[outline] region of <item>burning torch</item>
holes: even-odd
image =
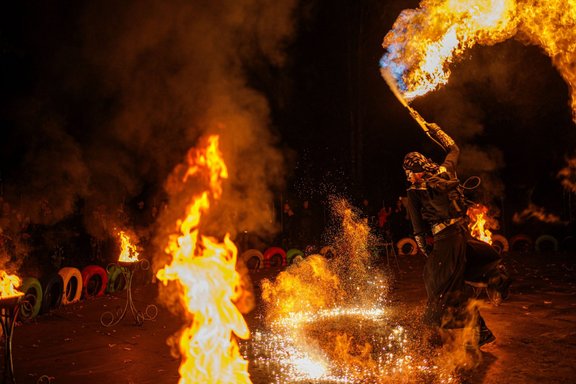
[[[435,138],[434,138],[430,132],[430,127],[434,126],[438,127],[433,123],[428,123],[415,109],[410,106],[406,100],[398,87],[394,77],[390,72],[390,71],[384,68],[381,68],[381,72],[382,76],[390,88],[393,93],[403,106],[407,108],[410,114],[415,121],[419,124],[422,129],[430,139],[439,145],[445,150],[447,149]]]

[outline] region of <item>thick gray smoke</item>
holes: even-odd
[[[284,61],[284,47],[293,33],[292,15],[296,0],[222,0],[218,1],[186,0],[144,0],[120,2],[102,1],[81,3],[71,10],[63,34],[72,30],[75,37],[66,37],[60,47],[56,41],[58,36],[46,38],[53,43],[49,64],[44,71],[57,79],[57,84],[40,80],[36,97],[44,106],[35,119],[28,117],[28,134],[35,132],[24,149],[19,178],[6,181],[4,197],[14,211],[23,212],[33,223],[54,224],[82,208],[85,228],[97,238],[109,237],[111,229],[131,224],[126,205],[144,192],[143,188],[161,191],[163,184],[175,165],[182,161],[187,151],[204,133],[218,133],[231,181],[220,205],[220,210],[229,212],[228,230],[275,230],[268,224],[271,217],[270,188],[282,185],[283,154],[277,147],[277,140],[270,128],[269,106],[266,97],[249,85],[248,72],[252,65],[281,66]],[[165,197],[155,195],[144,202],[146,211],[162,209]],[[31,111],[26,101],[22,101],[22,117]],[[46,111],[56,117],[49,120],[40,115]]]

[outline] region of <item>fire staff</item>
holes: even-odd
[[[476,254],[469,257],[474,260],[474,265],[467,263],[467,248],[472,249],[468,244],[471,239],[466,224],[466,202],[456,175],[456,169],[460,151],[454,140],[435,124],[426,123],[425,130],[430,137],[444,148],[447,153],[443,162],[439,165],[418,152],[410,152],[404,157],[403,167],[410,185],[407,191],[407,207],[418,247],[428,257],[424,268],[424,281],[427,293],[427,305],[424,317],[425,322],[436,329],[455,329],[473,326],[477,332],[476,342],[478,346],[494,341],[495,337],[486,325],[477,308],[470,307],[472,293],[465,284],[468,275],[480,276],[495,281],[498,274],[499,256],[490,254],[486,257]],[[432,250],[428,251],[426,240],[427,235],[432,235],[434,240]],[[498,279],[497,283],[501,285],[502,279]]]

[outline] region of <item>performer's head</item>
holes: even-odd
[[[431,160],[427,158],[419,152],[409,152],[404,158],[403,164],[403,168],[409,181],[414,184],[421,180],[425,173],[435,174],[439,171],[439,166]]]

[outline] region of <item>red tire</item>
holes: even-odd
[[[529,252],[533,250],[533,242],[532,238],[525,234],[518,234],[514,236],[509,240],[510,245],[509,247],[511,251],[514,251],[524,253]]]
[[[100,266],[96,265],[90,265],[85,267],[82,271],[83,291],[83,297],[88,298],[99,297],[104,295],[107,286],[108,280],[108,276],[106,270]]]
[[[278,247],[269,247],[263,254],[264,265],[266,268],[275,267],[286,266],[286,252],[282,248]]]

